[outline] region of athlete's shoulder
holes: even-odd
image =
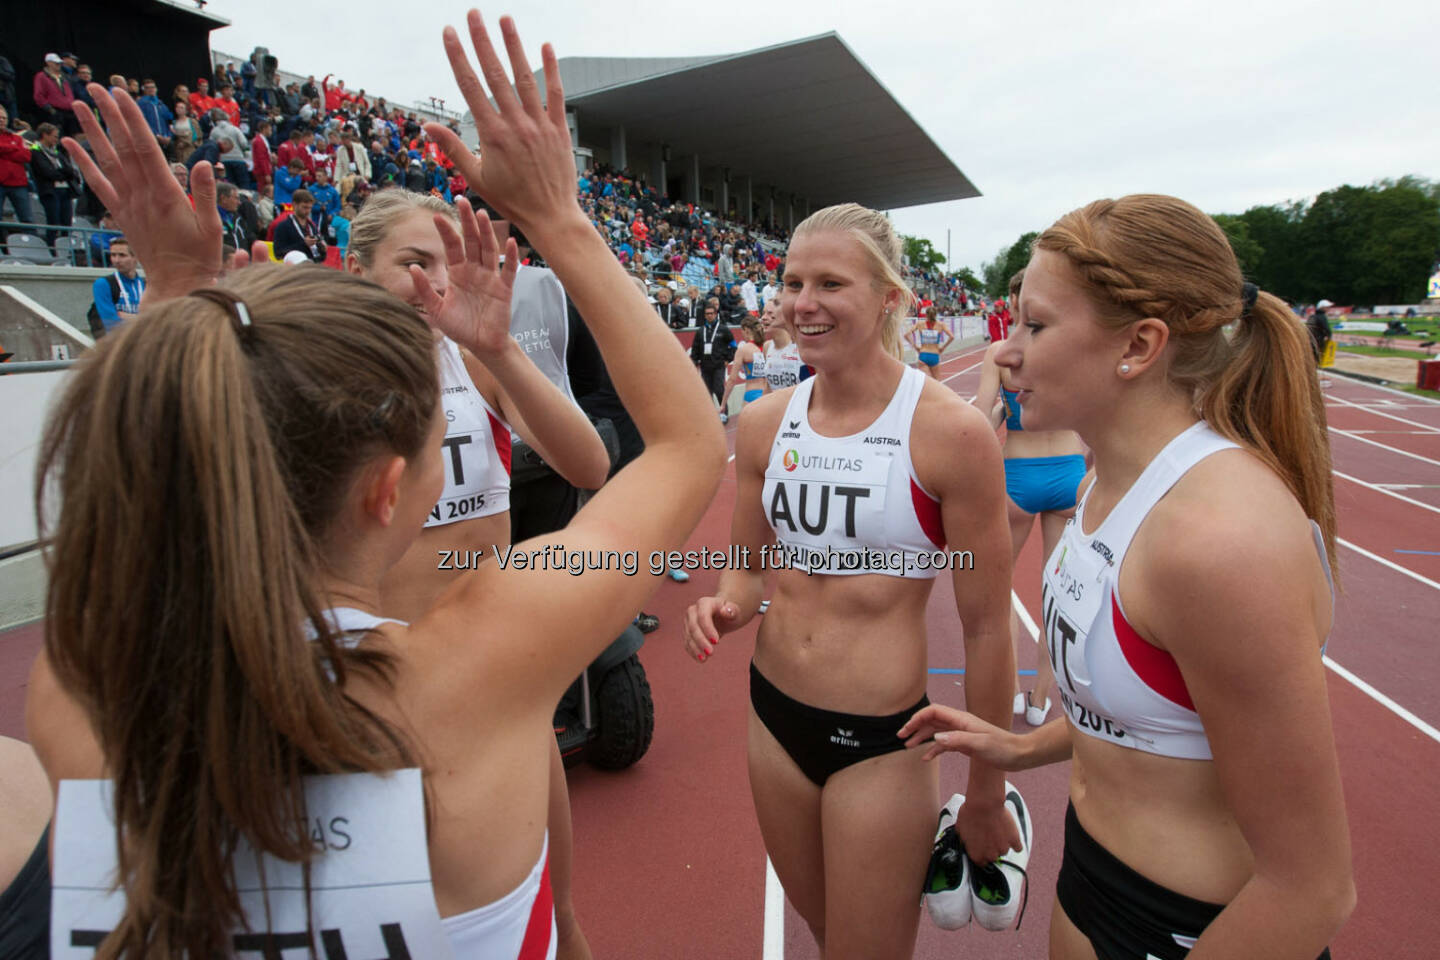
[[[975,431],[993,434],[987,419],[971,404],[941,382],[928,376],[924,376],[915,414],[915,426],[925,430],[927,437],[932,437],[932,430],[959,441]]]

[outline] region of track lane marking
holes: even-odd
[[[1435,434],[1440,434],[1440,429],[1432,425],[1423,423],[1378,410],[1373,409],[1340,396],[1335,395],[1328,398],[1355,409],[1412,426],[1422,428],[1426,433]]]
[[[1340,471],[1332,469],[1332,473],[1336,476],[1376,491],[1384,495],[1435,513],[1440,514],[1440,507],[1407,497],[1383,486],[1364,481]]]
[[[1440,584],[1418,573],[1341,538],[1337,537],[1336,542],[1364,556],[1389,568],[1436,590],[1440,592]]]
[[[767,855],[765,872],[764,917],[762,941],[762,960],[783,960],[784,952],[784,927],[785,899],[783,890],[770,860]]]
[[[1327,656],[1323,656],[1322,661],[1326,667],[1409,724],[1440,744],[1440,731],[1356,675]]]
[[[1384,449],[1397,454],[1405,456],[1436,466],[1440,466],[1440,461],[1435,460],[1415,453],[1390,446],[1357,434],[1353,432],[1332,426],[1328,426],[1328,430],[1346,437]]]

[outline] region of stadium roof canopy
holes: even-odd
[[[698,199],[701,185],[716,196],[743,196],[748,186],[803,200],[811,208],[848,201],[885,209],[979,196],[979,191],[836,33],[830,33],[737,54],[688,58],[567,58],[559,61],[568,107],[573,113],[578,146],[591,148],[596,160],[625,160],[632,169],[656,179],[663,174],[673,197],[677,174],[686,179],[681,188],[688,199]]]

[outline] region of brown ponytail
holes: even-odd
[[[1182,200],[1162,195],[1131,195],[1115,200],[1099,200],[1065,215],[1036,239],[1035,248],[1064,254],[1099,311],[1101,324],[1118,329],[1146,316],[1161,319],[1169,327],[1173,354],[1168,377],[1191,395],[1197,415],[1224,436],[1249,448],[1282,478],[1306,512],[1321,528],[1332,567],[1335,561],[1335,518],[1329,447],[1323,398],[1302,327],[1280,299],[1260,291],[1252,308],[1246,310],[1242,273],[1225,235],[1211,217]]]
[[[344,692],[346,671],[356,668],[388,681],[390,662],[383,654],[342,648],[323,621],[322,542],[359,467],[378,455],[420,456],[439,398],[432,339],[415,311],[371,284],[334,271],[254,267],[236,274],[223,289],[162,304],[82,359],[46,431],[36,485],[43,531],[48,493],[60,507],[51,538],[45,645],[59,680],[86,709],[114,780],[118,856],[127,912],[97,957],[227,956],[240,908],[230,867],[238,838],[285,860],[305,862],[314,852],[306,833],[302,775],[318,772],[382,770],[415,763],[400,734]],[[228,299],[245,303],[251,323],[243,326]],[[318,642],[307,641],[305,623],[313,624]]]

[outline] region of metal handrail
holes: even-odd
[[[30,223],[19,221],[0,221],[0,230],[6,230],[10,233],[22,231],[38,236],[42,231],[46,233],[52,232],[70,234],[109,234],[115,237],[123,236],[122,231],[114,228],[51,225],[42,223]],[[91,252],[87,237],[81,248],[73,246],[67,248],[71,265],[80,266],[76,261],[76,249],[84,249],[87,261]],[[102,269],[109,269],[109,252],[107,247],[101,250],[101,264],[91,266]],[[0,254],[29,264],[43,266],[47,264],[27,260],[17,254]]]
[[[0,363],[0,375],[10,374],[51,372],[68,369],[79,361],[71,359],[72,360],[22,361]]]

